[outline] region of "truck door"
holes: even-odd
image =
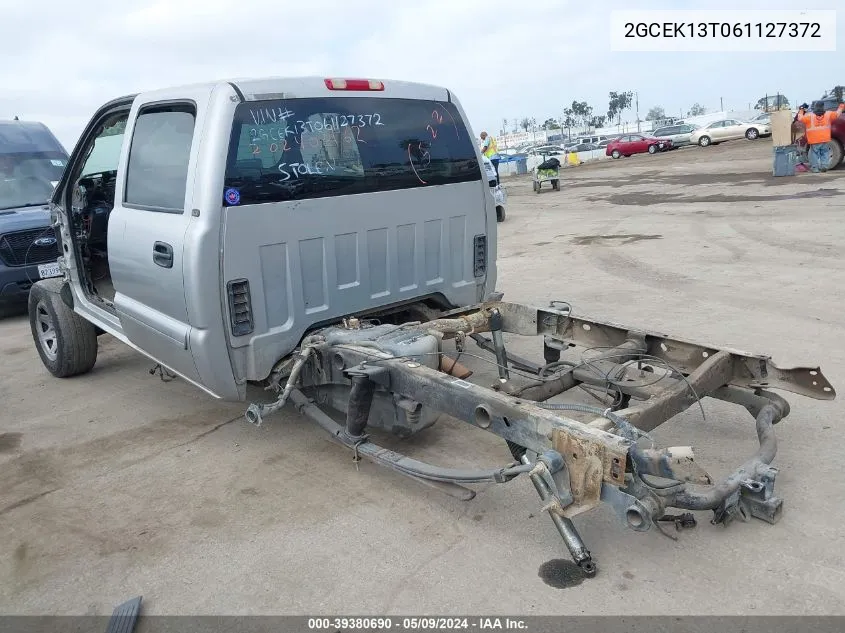
[[[217,343],[203,333],[204,322],[197,328],[192,327],[183,271],[183,256],[186,237],[195,216],[193,181],[203,120],[203,110],[209,99],[208,92],[192,95],[182,92],[170,100],[157,93],[155,102],[136,102],[130,115],[113,209],[108,227],[109,263],[115,290],[114,305],[124,333],[131,343],[166,367],[215,396],[229,398],[238,395],[225,345],[210,351],[202,348]],[[195,361],[197,357],[216,365],[213,372],[199,370]]]

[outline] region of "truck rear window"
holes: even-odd
[[[482,177],[473,142],[454,104],[446,102],[408,99],[331,97],[263,101],[239,104],[236,110],[227,163],[223,195],[224,205],[252,204],[363,193],[479,181]]]

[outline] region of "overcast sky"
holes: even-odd
[[[484,129],[499,130],[503,118],[534,116],[539,121],[558,116],[573,99],[589,101],[597,114],[607,111],[608,91],[637,90],[642,117],[650,106],[662,105],[668,114],[678,114],[697,102],[711,110],[719,108],[721,96],[727,109],[743,109],[763,95],[781,91],[791,100],[812,100],[834,85],[845,83],[841,47],[845,45],[845,11],[840,13],[837,31],[840,53],[611,53],[608,33],[611,9],[707,8],[836,9],[842,0],[815,0],[806,5],[776,1],[691,2],[528,0],[322,0],[315,2],[279,0],[0,0],[2,18],[0,119],[15,117],[44,121],[70,150],[95,108],[113,97],[164,86],[231,77],[279,75],[360,76],[428,82],[448,87],[460,97],[476,133]]]

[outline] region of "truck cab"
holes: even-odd
[[[50,202],[51,214],[61,248],[58,264],[64,277],[35,285],[29,302],[34,341],[44,364],[57,377],[87,372],[96,360],[96,334],[107,332],[213,396],[228,400],[244,400],[247,382],[263,382],[296,347],[310,329],[339,321],[347,315],[378,315],[381,321],[481,302],[495,289],[496,207],[469,124],[457,99],[446,88],[405,82],[311,78],[224,81],[154,91],[113,100],[99,108],[82,134]]]

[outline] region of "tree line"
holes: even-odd
[[[563,116],[559,118],[551,117],[546,119],[539,127],[544,130],[565,129],[570,136],[573,128],[580,128],[593,129],[615,124],[620,126],[623,112],[630,110],[633,104],[634,96],[634,91],[611,91],[608,95],[608,105],[605,113],[598,113],[588,102],[575,100],[563,110]],[[536,119],[527,117],[510,121],[514,126],[514,131],[521,128],[525,133],[536,126]],[[653,106],[645,117],[645,121],[655,121],[665,119],[666,115],[663,106]],[[698,116],[705,113],[706,109],[696,102],[688,111],[687,116]],[[509,120],[503,119],[503,132],[507,132],[509,127]]]

